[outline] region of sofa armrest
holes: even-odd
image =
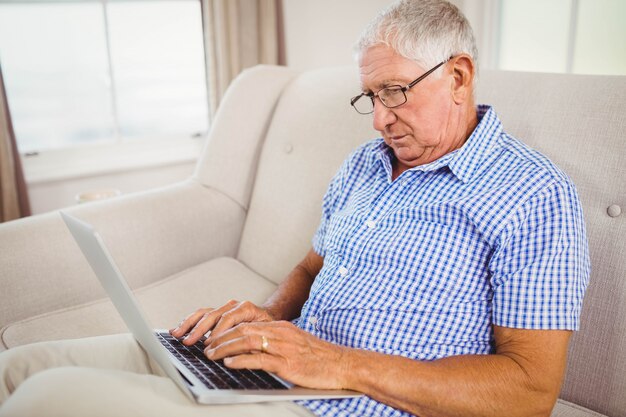
[[[67,212],[90,223],[98,230],[132,289],[143,286],[200,263],[221,256],[235,256],[245,217],[244,209],[223,193],[190,181],[167,187],[142,193],[131,194],[113,199],[67,208]],[[0,230],[0,328],[22,319],[102,298],[105,294],[57,211],[1,224]]]

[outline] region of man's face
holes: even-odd
[[[376,97],[374,106],[373,119],[374,128],[380,132],[386,144],[393,149],[401,172],[406,169],[431,162],[456,148],[458,144],[458,117],[454,116],[454,103],[451,93],[454,81],[443,65],[444,76],[439,76],[436,72],[430,75],[406,92],[407,102],[399,107],[388,109]],[[416,63],[397,54],[394,50],[386,46],[379,45],[365,50],[360,61],[360,70],[361,86],[364,92],[377,92],[381,89],[393,85],[405,86],[431,68],[423,68]]]

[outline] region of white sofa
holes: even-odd
[[[170,327],[196,307],[220,304],[231,298],[263,301],[308,249],[319,218],[321,199],[330,178],[350,151],[362,142],[375,136],[370,117],[357,115],[349,106],[349,98],[359,90],[357,68],[331,68],[300,73],[283,67],[257,67],[244,73],[232,84],[219,111],[194,176],[185,182],[161,189],[68,208],[68,212],[96,225],[155,327]],[[626,416],[626,212],[626,178],[626,77],[577,76],[485,71],[480,75],[478,102],[493,104],[507,131],[550,156],[576,182],[585,212],[593,272],[584,305],[581,330],[572,339],[567,373],[562,395],[552,416]],[[0,224],[0,350],[36,341],[122,332],[125,328],[66,229],[57,212]]]

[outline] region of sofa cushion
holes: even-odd
[[[246,212],[227,196],[213,189],[205,187],[192,180],[165,187],[65,208],[66,212],[92,225],[98,231],[118,266],[124,273],[131,288],[140,288],[161,280],[206,261],[223,256],[232,256],[236,253]],[[76,306],[107,297],[78,246],[57,211],[0,224],[0,328],[16,322],[71,306]]]
[[[330,181],[344,159],[360,144],[380,135],[373,130],[371,117],[357,114],[350,106],[349,99],[360,92],[358,67],[321,69],[304,73],[293,80],[284,91],[276,108],[263,148],[239,251],[238,257],[254,270],[276,282],[280,282],[311,247],[311,239],[320,221],[322,197]]]
[[[246,299],[258,302],[264,301],[275,289],[275,285],[252,271],[241,263],[231,258],[223,257],[196,266],[145,287],[136,290],[135,293],[152,326],[156,328],[168,328],[173,326],[190,313],[200,307],[217,306],[226,302],[230,299]],[[122,320],[108,298],[70,308],[59,310],[12,324],[0,330],[0,350],[37,341],[64,339],[118,333],[128,331]],[[63,323],[73,323],[66,328]]]
[[[200,157],[194,177],[202,184],[220,191],[231,198],[245,209],[248,205],[258,159],[272,114],[283,89],[298,72],[290,68],[271,66],[257,66],[243,71],[232,83],[222,100],[215,118],[212,122],[209,136],[206,141],[206,148]]]
[[[604,415],[585,408],[569,402],[559,399],[556,404],[552,412],[551,417],[604,417]]]

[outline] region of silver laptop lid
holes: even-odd
[[[346,398],[364,395],[357,392],[346,390],[319,390],[300,387],[289,384],[293,388],[286,390],[263,390],[255,391],[233,390],[218,390],[208,389],[186,368],[175,359],[159,342],[129,287],[121,272],[117,267],[100,236],[91,225],[61,211],[60,213],[64,221],[93,270],[129,329],[135,338],[152,358],[160,365],[163,370],[180,388],[189,397],[201,403],[239,403],[304,399],[337,398]]]
[[[148,353],[161,367],[166,374],[191,398],[193,397],[186,384],[171,361],[169,355],[156,338],[146,318],[121,273],[117,267],[98,233],[88,224],[63,212],[59,212],[85,257],[91,266],[111,300],[135,338]]]

